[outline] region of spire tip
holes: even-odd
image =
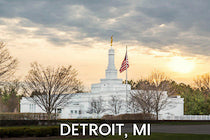
[[[111,37],[111,48],[112,46],[113,38],[113,34]]]

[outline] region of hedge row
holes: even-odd
[[[53,136],[58,136],[59,134],[59,127],[57,126],[50,126],[48,127],[30,127],[32,128],[28,127],[7,127],[3,128],[5,127],[0,128],[0,137],[36,137]]]
[[[101,123],[106,122],[102,119],[60,119],[56,121],[59,121],[57,122],[64,123]]]
[[[61,123],[56,120],[0,120],[0,127],[11,126],[50,126],[59,125],[57,124]]]
[[[60,120],[0,120],[1,121],[0,126],[32,126],[30,125],[37,126],[44,126],[42,125],[46,126],[59,125],[61,123],[69,123],[67,124],[74,123],[103,123],[106,121],[99,119],[64,119]]]
[[[0,113],[0,120],[48,120],[48,115],[45,113]],[[56,114],[54,113],[52,113],[50,117],[51,120],[55,120],[56,118]]]
[[[103,119],[106,120],[155,120],[155,116],[151,114],[145,113],[146,114],[141,113],[137,113],[135,114],[125,114],[115,115],[117,116],[113,115],[105,115],[101,118]]]

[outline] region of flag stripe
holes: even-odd
[[[121,66],[120,71],[119,69],[120,73],[126,70],[129,66],[127,55],[127,51],[126,50],[126,54]]]

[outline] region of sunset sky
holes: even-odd
[[[90,88],[91,83],[95,83],[99,82],[100,78],[104,78],[108,60],[108,50],[110,46],[110,38],[113,34],[113,47],[115,50],[115,65],[118,70],[125,55],[125,46],[128,45],[128,57],[130,65],[128,72],[128,79],[132,79],[136,80],[149,74],[155,69],[164,72],[171,78],[179,82],[192,83],[193,79],[198,75],[210,72],[210,1],[186,0],[118,0],[111,1],[103,0],[24,0],[15,1],[0,0],[0,41],[4,42],[12,55],[19,60],[19,64],[15,75],[22,80],[30,68],[30,63],[36,61],[45,66],[71,65],[78,70],[79,76],[86,88]],[[125,73],[118,74],[118,77],[125,79]]]

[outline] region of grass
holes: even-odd
[[[160,133],[152,133],[152,135],[148,136],[133,136],[133,135],[129,133],[127,139],[130,140],[210,140],[210,135],[200,134],[176,134]],[[103,136],[89,138],[85,138],[85,140],[94,140],[92,139],[97,140],[120,140],[125,139],[124,136],[125,135],[119,136],[115,135],[117,136],[113,136],[101,137]],[[71,137],[71,140],[79,140],[77,139],[72,139]],[[58,139],[56,140],[61,140],[59,139]],[[82,139],[84,139],[83,137]]]
[[[128,135],[128,140],[164,140],[184,140],[198,140],[196,139],[203,140],[210,140],[210,135],[204,134],[181,134],[163,133],[154,133],[154,132],[150,135],[152,136],[133,136],[130,132]],[[91,140],[93,139],[98,140],[120,140],[125,139],[123,134],[122,136],[114,135],[116,136],[112,136],[102,137],[104,136],[92,137],[87,136],[85,137],[80,137],[69,138],[72,140],[84,139]],[[169,122],[164,122],[166,123],[160,123],[162,126],[162,124],[165,125],[171,124],[169,125],[182,125],[203,124],[209,124],[205,122]],[[31,125],[33,126],[16,126],[4,127],[0,127],[0,131],[5,128],[32,128],[46,128],[50,126],[37,126]],[[64,137],[60,136],[61,137],[56,136],[58,140],[60,139],[67,138],[68,140],[68,137]],[[47,139],[51,137],[45,137]]]
[[[167,122],[155,123],[150,123],[153,124],[168,125],[205,125],[210,124],[210,121],[206,122],[208,121],[202,122],[203,121],[197,122],[189,122],[191,121],[187,122],[180,122],[176,121],[174,122]]]

